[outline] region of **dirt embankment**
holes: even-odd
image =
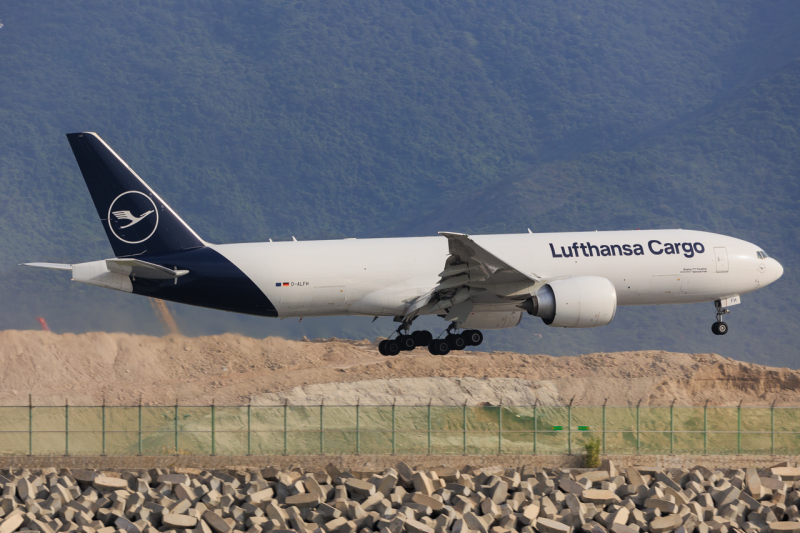
[[[232,334],[194,338],[179,336],[154,337],[116,333],[58,334],[36,331],[0,331],[0,405],[26,405],[31,393],[35,405],[84,404],[134,405],[141,399],[146,404],[208,405],[213,398],[217,404],[276,404],[288,398],[291,404],[317,404],[324,398],[326,404],[428,404],[481,404],[530,405],[538,400],[541,405],[567,404],[574,396],[574,405],[601,405],[608,398],[608,405],[655,405],[690,405],[735,406],[742,400],[744,406],[800,405],[800,372],[735,361],[713,354],[686,354],[649,351],[593,354],[576,357],[557,357],[499,352],[459,352],[446,356],[432,356],[423,348],[391,358],[381,356],[370,341],[329,340],[293,341],[272,337],[257,339]]]

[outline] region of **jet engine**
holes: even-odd
[[[549,282],[519,306],[531,315],[542,318],[545,324],[553,327],[584,328],[603,326],[609,324],[614,318],[617,305],[616,291],[614,285],[606,278],[591,276],[582,276]]]

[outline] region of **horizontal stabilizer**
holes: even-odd
[[[130,276],[131,275],[137,278],[162,280],[169,279],[174,279],[188,274],[189,270],[172,270],[166,267],[136,259],[124,258],[117,258],[115,259],[107,259],[106,264],[109,271],[116,273]]]
[[[25,263],[21,266],[29,266],[33,267],[60,270],[64,270],[71,271],[73,267],[69,264],[47,263],[36,262],[38,263]]]

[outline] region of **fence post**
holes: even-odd
[[[741,407],[743,399],[741,399],[737,408],[737,452],[740,456],[742,453],[741,430]]]
[[[498,420],[498,455],[502,455],[502,411],[503,413],[502,398],[499,405]]]
[[[288,455],[288,424],[287,420],[288,416],[288,398],[285,398],[284,405],[284,455]]]
[[[463,437],[463,454],[466,455],[467,453],[467,401],[466,398],[462,408]]]
[[[175,455],[178,455],[179,446],[178,445],[178,420],[179,402],[177,397],[175,404],[174,421],[174,429],[175,441],[174,443]]]
[[[431,405],[432,399],[433,398],[429,399],[428,410],[427,414],[428,416],[428,455],[432,454],[431,453],[431,431],[432,427],[431,426]]]
[[[320,405],[320,455],[324,455],[324,398],[322,398]]]
[[[142,454],[142,398],[140,395],[140,399],[138,409],[138,455],[141,456]]]
[[[65,456],[69,456],[69,407],[68,398],[65,401]]]
[[[603,454],[606,454],[606,412],[607,398],[605,398],[602,408],[602,446]]]
[[[537,414],[538,398],[537,398],[534,405],[533,416],[534,421],[533,432],[534,430],[533,437],[533,454],[536,455],[537,453],[537,437],[538,425]]]
[[[32,403],[32,394],[29,394],[29,432],[28,430],[29,436],[29,451],[28,455],[32,455],[32,437],[33,433],[32,428],[32,412],[33,408]]]
[[[640,453],[640,405],[642,400],[641,399],[637,402],[636,411],[636,452],[638,456]]]
[[[211,455],[214,456],[216,455],[216,440],[215,417],[215,400],[216,399],[212,398],[211,411]],[[176,414],[177,417],[177,411]]]
[[[774,408],[776,399],[774,399],[770,409],[771,419],[771,454],[774,455],[775,453],[775,429],[774,412]]]
[[[252,435],[251,416],[251,411],[252,395],[249,398],[247,409],[247,455],[250,456],[251,454],[251,439]]]
[[[356,413],[356,445],[357,443],[356,452],[358,454],[360,454],[360,398],[361,397],[357,398]]]
[[[703,427],[704,439],[704,454],[708,454],[707,447],[708,436],[707,427],[707,408],[708,400],[706,400],[704,407],[704,423]]]
[[[572,423],[571,410],[575,395],[573,396],[568,406],[568,455],[572,455],[572,450],[571,446],[572,442],[571,436],[572,430]]]
[[[106,418],[105,399],[103,396],[103,401],[101,409],[102,423],[102,452],[101,456],[106,456]]]
[[[392,407],[392,455],[396,454],[396,399],[394,397]]]
[[[674,398],[670,406],[670,454],[671,456],[674,452],[674,411],[673,413],[675,400]]]

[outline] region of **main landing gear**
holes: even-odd
[[[429,352],[433,355],[446,355],[452,350],[462,350],[468,346],[477,346],[481,344],[483,339],[482,333],[477,330],[466,330],[459,334],[453,333],[455,327],[451,325],[447,330],[448,334],[443,338],[434,339],[428,346]]]
[[[462,350],[468,346],[477,346],[481,344],[483,339],[482,333],[477,330],[466,330],[459,334],[454,333],[455,327],[451,325],[446,331],[447,335],[443,338],[434,339],[430,331],[418,330],[408,334],[408,325],[401,325],[396,332],[397,336],[393,338],[389,338],[380,342],[378,348],[382,356],[396,356],[402,351],[411,351],[418,347],[428,347],[429,352],[434,355],[445,355],[452,350]],[[402,333],[403,329],[407,333]]]
[[[731,312],[726,308],[722,308],[720,300],[715,301],[716,313],[716,321],[711,328],[712,332],[716,335],[725,335],[728,331],[728,326],[726,322],[721,321],[722,316]]]
[[[396,331],[397,337],[384,340],[379,343],[379,352],[385,356],[396,356],[402,351],[412,351],[418,346],[428,346],[433,339],[432,333],[422,330],[415,331],[411,333],[401,333],[403,325]]]

